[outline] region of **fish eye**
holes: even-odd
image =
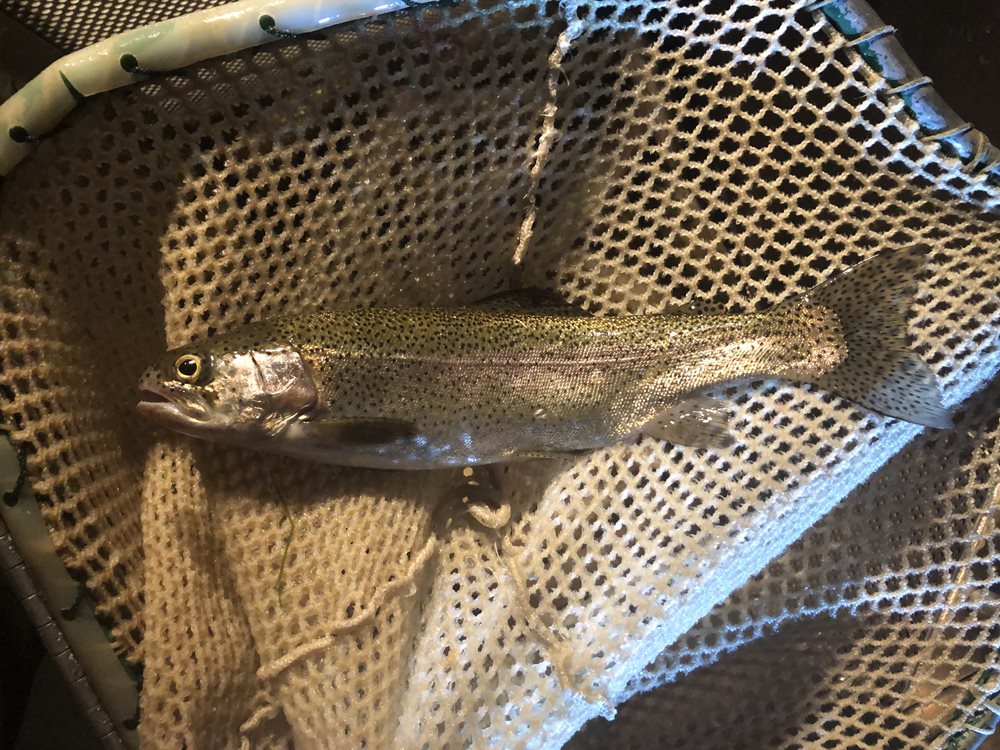
[[[189,354],[179,355],[174,364],[174,369],[179,380],[186,382],[193,382],[197,380],[203,371],[203,361],[201,357],[195,354]]]

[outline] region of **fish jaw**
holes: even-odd
[[[137,412],[146,418],[167,428],[190,435],[199,436],[219,425],[213,423],[210,410],[196,398],[185,396],[182,401],[178,395],[155,383],[143,383],[139,388],[141,399],[137,405]]]

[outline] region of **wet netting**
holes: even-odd
[[[143,667],[140,734],[147,747],[675,747],[962,747],[990,723],[998,633],[998,390],[1000,187],[978,151],[969,165],[914,120],[904,95],[823,12],[793,1],[680,0],[606,3],[472,0],[457,7],[415,9],[234,55],[91,99],[6,180],[0,196],[0,408],[17,444],[27,449],[31,482],[65,563],[84,578],[122,656]],[[454,473],[380,473],[324,467],[211,446],[153,429],[134,414],[136,377],[162,350],[249,321],[313,306],[456,305],[517,285],[548,288],[599,315],[659,312],[691,301],[743,312],[772,305],[879,251],[920,242],[933,248],[909,323],[915,348],[938,375],[947,404],[963,405],[959,430],[939,432],[881,417],[814,387],[769,380],[729,390],[736,443],[722,450],[684,448],[647,438],[568,461],[512,464],[497,472],[496,511],[459,502]],[[285,542],[293,529],[282,589],[277,586]]]

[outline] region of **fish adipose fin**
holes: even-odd
[[[827,374],[814,380],[816,384],[880,413],[927,426],[944,428],[953,427],[952,414],[942,405],[940,389],[931,370],[910,347],[907,338],[907,313],[916,293],[918,279],[924,270],[929,247],[920,245],[898,250],[883,252],[854,266],[796,299],[821,305],[835,312],[840,322],[848,352],[845,360]]]
[[[670,315],[720,315],[727,314],[731,312],[727,305],[719,302],[708,300],[695,299],[687,303],[681,304],[672,304],[666,305],[663,309],[663,314]]]
[[[721,400],[702,395],[694,395],[686,398],[660,413],[640,430],[641,434],[680,445],[710,448],[726,448],[734,443],[730,425],[730,410],[728,405]]]

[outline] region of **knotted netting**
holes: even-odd
[[[31,483],[64,562],[83,575],[120,653],[143,668],[140,734],[147,747],[719,747],[946,747],[974,736],[997,684],[997,393],[1000,233],[996,153],[977,131],[948,122],[926,86],[898,80],[879,26],[851,30],[860,4],[736,0],[593,3],[483,0],[448,8],[420,8],[228,56],[91,99],[6,180],[0,193],[0,409],[16,443],[27,447]],[[552,289],[598,315],[652,313],[694,301],[741,312],[770,306],[881,250],[919,242],[934,249],[910,319],[914,346],[937,374],[948,404],[966,404],[959,430],[943,434],[878,416],[817,388],[769,380],[729,390],[736,444],[713,452],[644,439],[569,461],[510,464],[498,472],[494,512],[455,502],[456,472],[386,473],[339,469],[220,448],[153,430],[133,413],[136,377],[164,349],[249,321],[313,306],[457,305],[518,284]],[[292,534],[280,591],[277,573]]]

